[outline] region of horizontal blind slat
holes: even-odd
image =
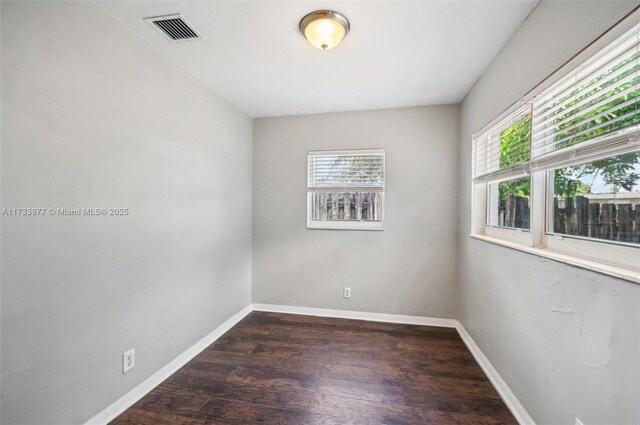
[[[625,101],[623,98],[619,97],[613,99],[604,99],[588,108],[578,112],[574,115],[556,123],[551,123],[547,127],[543,127],[536,131],[538,134],[549,131],[553,128],[561,126],[570,123],[575,126],[588,119],[595,120],[609,114],[613,111],[632,105],[640,100],[640,92],[635,91],[627,96],[628,100]],[[602,111],[590,116],[589,114],[606,105],[616,102],[618,100],[622,100],[622,103],[617,103],[609,108],[600,110]],[[568,124],[565,128],[569,128]]]
[[[490,182],[502,180],[512,179],[529,175],[531,167],[529,161],[525,163],[519,164],[515,166],[503,169],[497,170],[493,172],[476,177],[473,181],[476,183]]]
[[[532,161],[532,170],[553,169],[584,163],[612,156],[638,151],[640,151],[640,126],[631,131],[622,131],[614,135],[610,135],[553,151],[548,152]]]
[[[556,155],[558,161],[567,162],[566,155],[577,156],[581,151],[585,156],[593,157],[593,153],[583,153],[600,146],[604,150],[611,150],[602,145],[607,138],[632,137],[632,133],[620,131],[637,126],[640,121],[640,24],[590,58],[572,72],[551,86],[533,100],[532,149],[532,158],[536,168],[540,168],[542,164],[556,164]],[[567,149],[573,145],[576,149]]]
[[[622,95],[621,91],[615,92],[615,90],[628,83],[633,84],[627,89],[634,89],[633,85],[637,84],[638,75],[637,77],[638,65],[634,65],[634,72],[618,81],[611,87],[607,86],[605,90],[596,92],[589,96],[584,98],[580,102],[573,105],[571,110],[580,110],[578,109],[586,104],[588,105],[583,110],[588,108],[589,109],[596,105],[608,100],[611,96],[601,97],[612,91],[617,97]],[[567,114],[567,109],[562,109],[563,107],[567,108],[565,104],[557,104],[557,108],[553,109],[553,114],[536,114],[533,127],[534,131],[538,131],[542,130],[546,127],[549,127],[549,123],[560,126],[561,122],[555,121],[560,114]],[[594,104],[592,103],[597,98],[602,98]],[[570,120],[571,116],[566,118]],[[592,87],[592,91],[596,88]]]
[[[495,177],[510,173],[508,170],[515,166],[520,169],[525,166],[530,157],[531,105],[524,105],[513,112],[474,138],[473,145],[473,176],[476,181],[491,176]]]
[[[307,188],[308,191],[317,192],[349,193],[353,194],[361,192],[369,192],[380,193],[384,192],[384,188],[379,186],[347,186],[349,187],[341,186],[330,186],[322,187],[312,186]]]
[[[563,97],[561,91],[566,90],[567,87],[573,87],[576,83],[581,81],[576,81],[576,72],[581,71],[584,78],[590,78],[594,74],[593,70],[601,68],[606,64],[612,62],[619,61],[619,57],[629,53],[637,44],[637,32],[638,24],[619,39],[614,41],[604,48],[598,53],[584,62],[573,71],[568,73],[555,83],[536,96],[537,101],[536,104],[540,105],[551,99],[560,99]],[[534,113],[540,112],[535,110],[536,105],[534,105]]]
[[[601,67],[578,79],[576,77],[577,70],[570,74],[566,81],[562,80],[555,84],[563,86],[562,90],[552,95],[546,91],[536,97],[537,100],[534,105],[534,114],[538,116],[544,116],[546,111],[551,109],[558,104],[563,104],[567,100],[585,93],[591,87],[596,83],[605,83],[628,71],[636,67],[635,61],[630,61],[618,68],[611,74],[607,74],[606,77],[602,76],[608,68],[615,68],[615,65],[606,63]],[[622,53],[620,59],[616,58],[613,63],[617,62],[618,66],[636,54],[637,45],[633,45],[626,51]],[[597,75],[602,77],[585,86],[585,82],[596,77]],[[582,87],[578,92],[573,93],[576,87]],[[556,85],[552,85],[548,90],[553,89]],[[581,69],[583,73],[586,70]]]
[[[632,95],[636,96],[635,92],[637,88],[637,84],[640,80],[640,78],[634,75],[632,75],[619,82],[620,84],[610,88],[605,91],[597,93],[597,97],[592,97],[584,99],[569,107],[564,106],[565,109],[559,108],[554,114],[544,121],[551,122],[545,128],[535,127],[535,132],[539,133],[550,127],[560,126],[563,121],[569,121],[578,114],[583,112],[590,108],[605,105],[628,95]],[[628,84],[628,87],[623,87]]]
[[[358,188],[365,188],[370,191],[384,188],[384,149],[365,151],[361,154],[355,151],[345,151],[344,154],[338,151],[332,152],[308,152],[308,190],[314,190],[325,188],[334,191],[338,189],[348,189],[352,191]]]
[[[631,112],[603,122],[589,127],[581,131],[572,133],[559,139],[557,135],[546,136],[543,140],[547,141],[546,143],[534,143],[534,150],[538,150],[544,147],[566,147],[572,139],[573,141],[580,136],[585,136],[594,131],[616,123],[622,122],[626,119],[637,115],[636,111]],[[592,138],[601,136],[601,133],[590,137],[585,137],[580,143]],[[553,137],[557,138],[552,142],[547,142],[548,140]],[[614,127],[613,130],[623,128],[621,127]],[[569,131],[565,132],[569,134]],[[634,124],[632,123],[628,125]]]

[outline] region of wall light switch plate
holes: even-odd
[[[575,419],[575,425],[584,425],[581,420],[577,417]]]
[[[135,349],[132,349],[124,353],[123,358],[123,373],[127,373],[127,372],[135,367]]]
[[[351,288],[347,287],[344,287],[343,293],[343,297],[346,298],[350,298],[351,296]]]

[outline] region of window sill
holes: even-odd
[[[630,269],[616,265],[597,261],[593,259],[589,259],[575,256],[554,251],[548,249],[532,247],[502,240],[483,235],[471,234],[470,237],[476,239],[513,249],[542,257],[570,265],[628,281],[633,283],[640,284],[640,271]]]
[[[307,229],[312,230],[343,230],[366,231],[384,231],[384,221],[342,221],[336,220],[318,221],[308,220],[307,225]]]
[[[307,230],[331,230],[352,231],[384,231],[384,229],[382,228],[366,228],[344,227],[311,227],[307,226]]]

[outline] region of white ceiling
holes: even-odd
[[[156,48],[250,116],[257,117],[451,103],[459,102],[539,1],[325,1],[248,1],[98,2],[99,7],[117,19],[132,32]],[[298,31],[298,22],[306,13],[319,9],[333,9],[345,15],[351,21],[351,32],[336,49],[323,52],[312,47]],[[142,18],[181,12],[204,36],[205,40],[176,43],[169,42]]]

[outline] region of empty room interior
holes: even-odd
[[[0,367],[0,422],[4,425],[155,424],[392,425],[455,424],[640,425],[640,1],[523,0],[514,1],[0,1]]]

